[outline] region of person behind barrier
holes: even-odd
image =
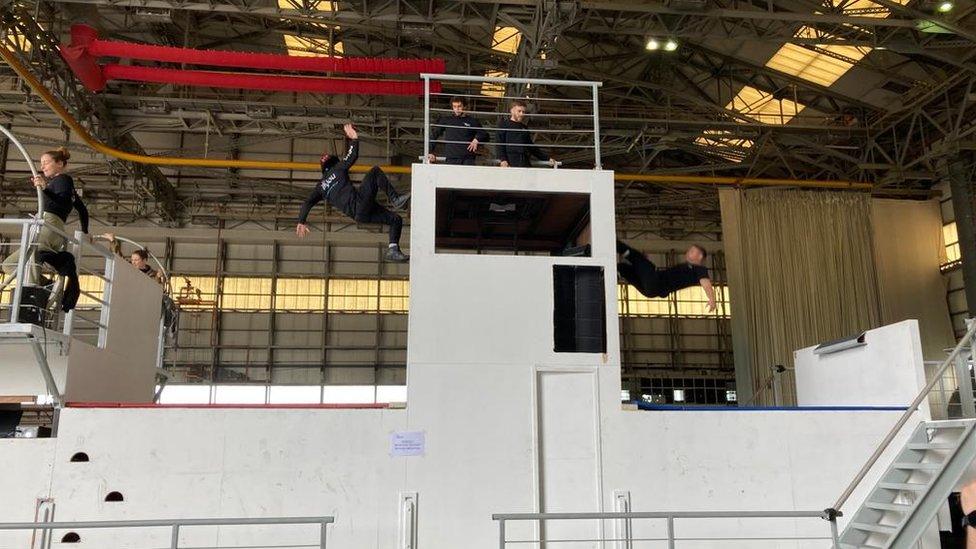
[[[352,124],[344,124],[344,131],[349,140],[349,145],[345,154],[340,158],[326,153],[321,158],[322,178],[302,205],[296,229],[297,236],[302,239],[310,233],[307,219],[312,207],[324,200],[357,222],[389,225],[389,246],[385,256],[387,260],[398,262],[406,262],[409,258],[400,250],[399,243],[403,222],[401,217],[385,208],[376,202],[377,191],[382,188],[395,209],[400,209],[406,206],[410,197],[409,193],[399,194],[389,181],[388,177],[378,166],[374,166],[365,176],[359,187],[354,186],[349,177],[349,170],[358,158],[359,150],[358,134]]]
[[[527,125],[523,122],[527,105],[523,100],[515,100],[511,103],[510,112],[510,118],[502,120],[498,125],[497,138],[498,136],[497,153],[501,167],[530,167],[532,157],[555,165],[556,160],[534,144],[531,133],[528,129]]]
[[[686,251],[683,263],[666,269],[658,269],[648,256],[639,252],[621,241],[617,241],[618,273],[646,297],[665,297],[681,289],[700,285],[707,295],[707,311],[714,312],[716,308],[715,294],[708,270],[703,264],[708,252],[701,246],[693,245]]]
[[[464,165],[474,165],[476,162],[478,146],[489,139],[489,135],[483,128],[480,122],[465,112],[465,100],[460,97],[453,97],[451,101],[452,114],[438,118],[431,130],[431,136],[432,148],[435,141],[442,139],[448,142],[444,144],[443,150],[447,164]],[[437,158],[433,152],[428,155],[429,162],[434,163]]]
[[[143,248],[135,250],[127,259],[130,264],[144,274],[155,280],[161,284],[165,284],[165,278],[162,273],[151,267],[148,261],[150,256],[148,250]],[[114,233],[105,233],[97,236],[98,239],[103,239],[109,242],[109,246],[113,253],[120,257],[125,258],[121,246],[121,241],[117,240]]]
[[[64,173],[70,154],[66,148],[62,147],[44,153],[40,160],[42,175],[35,176],[32,181],[33,185],[42,191],[43,218],[44,223],[36,238],[36,261],[49,264],[61,275],[66,277],[67,281],[62,298],[62,310],[67,311],[74,307],[80,294],[80,290],[74,256],[64,251],[65,239],[58,231],[64,232],[64,225],[73,208],[77,211],[82,231],[88,233],[89,217],[87,209],[76,191],[71,176]],[[17,250],[2,262],[2,271],[9,275],[14,275],[20,254],[24,250]],[[35,265],[31,266],[32,280],[37,281],[40,276],[39,268]]]

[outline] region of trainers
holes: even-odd
[[[406,262],[409,260],[409,256],[405,255],[398,246],[388,248],[385,257],[388,261],[397,262]]]
[[[410,193],[405,193],[392,198],[391,202],[395,210],[403,210],[410,200]]]

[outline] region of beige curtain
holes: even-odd
[[[942,236],[942,220],[939,202],[935,200],[921,201],[874,199],[872,203],[872,224],[874,235],[875,260],[882,306],[882,324],[889,324],[908,319],[918,319],[925,360],[942,361],[946,356],[945,349],[954,346],[955,342],[946,299],[946,286],[939,269],[945,254]]]
[[[854,334],[881,324],[882,310],[874,259],[871,218],[871,198],[863,194],[756,189],[752,190],[721,190],[720,198],[731,302],[732,330],[737,382],[741,403],[768,404],[773,403],[773,393],[768,387],[773,365],[793,366],[793,350],[821,342]],[[781,383],[784,404],[795,403],[795,386],[791,372],[786,372]]]

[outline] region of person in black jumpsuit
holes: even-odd
[[[42,174],[35,176],[31,183],[42,191],[43,225],[34,242],[36,249],[35,257],[38,263],[47,263],[67,279],[62,298],[62,310],[68,311],[74,308],[80,295],[80,288],[75,259],[71,253],[64,251],[65,239],[55,229],[65,232],[64,225],[73,209],[77,211],[82,231],[88,235],[89,216],[88,210],[76,191],[71,176],[64,173],[70,154],[65,147],[43,153],[40,162]],[[21,249],[4,259],[1,271],[14,276]],[[36,266],[28,265],[32,274],[31,279],[36,283],[40,278],[40,270]]]
[[[707,254],[703,247],[694,244],[685,252],[685,263],[665,269],[657,269],[654,263],[643,254],[620,241],[616,241],[618,258],[617,271],[624,279],[646,297],[665,297],[684,288],[701,285],[705,292],[708,300],[708,312],[714,312],[716,307],[714,289],[711,282],[708,269],[702,264]]]
[[[358,134],[352,124],[345,124],[344,131],[349,140],[349,146],[345,154],[340,158],[326,154],[321,159],[322,178],[302,205],[296,229],[297,237],[304,238],[310,231],[307,221],[310,210],[323,199],[334,207],[357,222],[389,225],[389,247],[386,253],[386,258],[391,261],[404,262],[410,259],[400,250],[399,243],[403,222],[401,217],[385,208],[376,202],[376,196],[379,189],[383,189],[392,205],[397,209],[403,208],[409,200],[409,192],[401,195],[394,189],[385,173],[376,165],[365,176],[359,187],[354,186],[349,177],[349,170],[358,158],[359,148]]]
[[[555,165],[555,159],[548,155],[533,142],[531,134],[527,126],[523,121],[525,116],[526,103],[520,100],[513,100],[510,110],[510,118],[499,121],[497,134],[498,138],[497,153],[501,167],[531,167],[531,157],[548,162]]]
[[[437,119],[431,130],[431,146],[433,150],[436,141],[441,140],[445,141],[443,149],[445,158],[447,164],[462,165],[475,165],[477,156],[477,151],[479,144],[487,141],[490,137],[479,121],[465,113],[465,103],[463,98],[454,96],[451,100],[452,115],[444,116]],[[433,152],[428,155],[429,162],[434,163],[436,158]]]

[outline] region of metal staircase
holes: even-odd
[[[965,471],[976,459],[976,420],[953,420],[946,421],[922,422],[916,429],[855,514],[840,537],[840,549],[899,549],[913,546],[934,518]]]

